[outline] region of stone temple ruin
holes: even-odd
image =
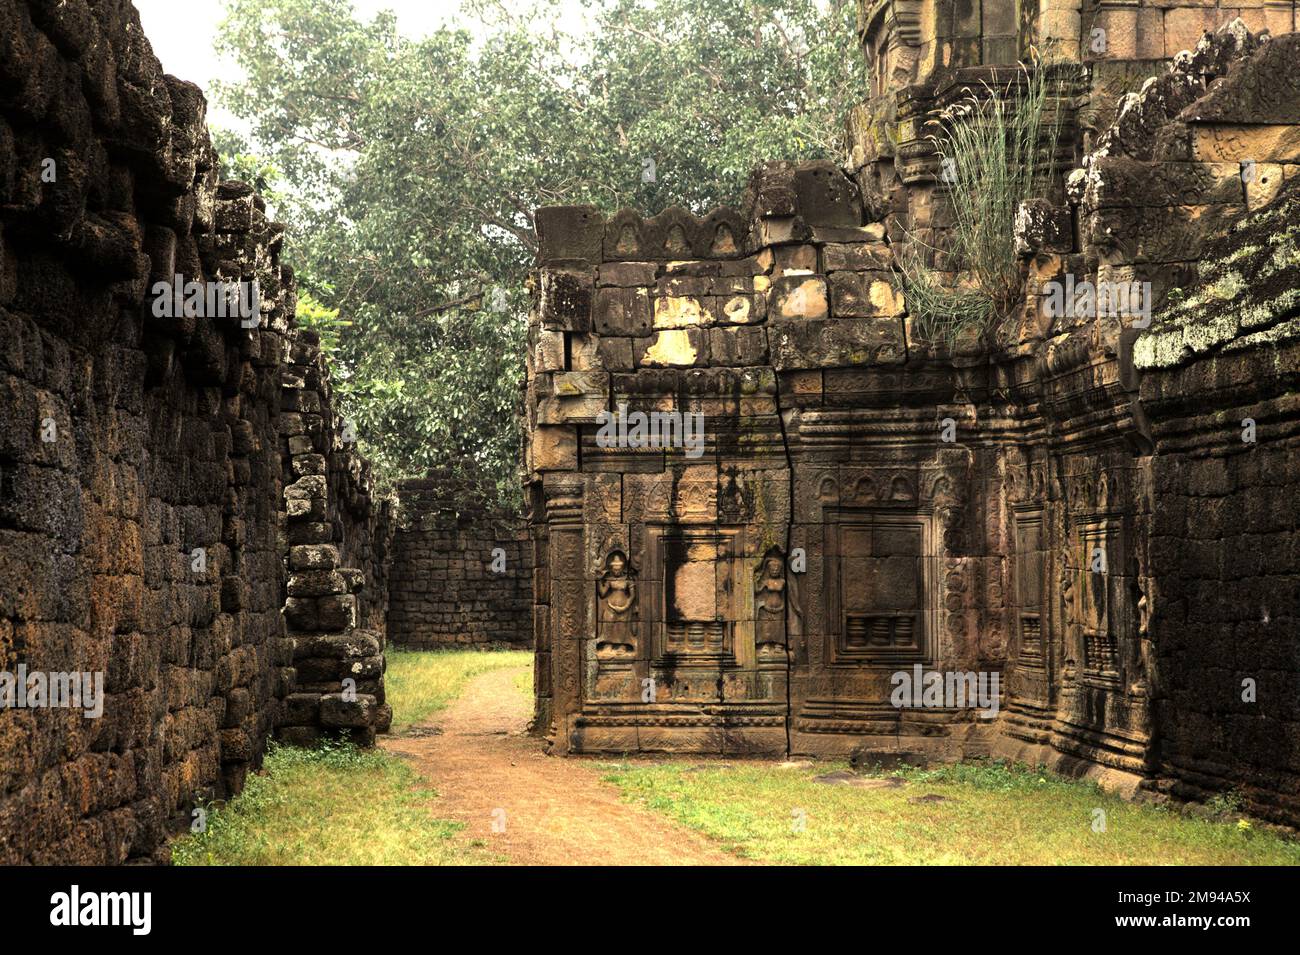
[[[200,89],[162,74],[129,0],[0,0],[0,674],[102,675],[102,717],[60,707],[7,706],[0,713],[0,864],[160,862],[197,803],[238,792],[272,736],[302,744],[340,733],[365,745],[386,729],[384,644],[534,640],[537,732],[557,753],[650,752],[1014,758],[1181,800],[1237,788],[1254,815],[1300,824],[1300,226],[1300,37],[1291,1],[861,0],[859,30],[874,89],[847,120],[852,163],[764,164],[739,210],[603,215],[591,207],[541,209],[527,375],[526,523],[491,513],[435,475],[402,486],[402,520],[380,499],[340,417],[316,336],[296,326],[293,272],[279,260],[283,230],[248,186],[219,180]],[[1006,84],[1033,52],[1051,49],[1061,60],[1062,174],[1054,197],[1023,206],[1014,231],[1024,270],[1023,302],[997,348],[969,339],[938,346],[921,336],[895,264],[913,237],[944,250],[954,224],[932,139],[939,114],[983,82]],[[1110,315],[1049,317],[1042,301],[1062,282],[1150,282],[1157,307],[1147,328]],[[153,289],[175,280],[259,284],[261,322],[191,310],[160,317]],[[969,675],[978,704],[895,692],[898,675]],[[500,547],[524,579],[490,581],[466,552]]]
[[[1292,213],[1300,201],[1300,48],[1292,4],[1000,3],[879,0],[859,3],[862,47],[873,67],[874,93],[848,120],[853,165],[769,163],[756,171],[741,209],[604,216],[590,206],[541,209],[527,395],[529,510],[535,549],[536,726],[560,752],[858,755],[863,758],[1003,756],[1097,778],[1120,789],[1197,799],[1235,786],[1255,813],[1292,824],[1300,815],[1300,516],[1295,499],[1300,480],[1300,256]],[[998,348],[963,338],[950,347],[923,339],[893,269],[899,247],[917,238],[942,250],[953,223],[933,139],[939,112],[985,82],[1004,86],[1034,47],[1065,60],[1059,195],[1023,205],[1015,231],[1024,272],[1023,302]],[[1045,290],[1066,280],[1083,284],[1149,282],[1157,306],[1147,328],[1107,312],[1047,317]],[[611,439],[609,420],[702,415],[704,449]],[[897,673],[952,683],[997,678],[994,707],[895,694]]]

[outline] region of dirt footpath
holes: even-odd
[[[617,787],[600,781],[601,771],[591,760],[545,756],[542,741],[524,735],[531,703],[514,685],[526,667],[492,671],[473,679],[455,702],[410,735],[385,739],[382,748],[405,757],[438,791],[436,815],[467,824],[459,839],[480,839],[518,865],[738,865],[744,862],[720,850],[702,836],[650,812],[622,802]],[[493,832],[494,819],[504,820],[504,832]]]

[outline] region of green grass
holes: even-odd
[[[495,669],[526,666],[532,661],[532,654],[527,651],[413,651],[390,648],[386,651],[387,665],[385,676],[386,697],[394,712],[392,732],[397,733],[427,719],[457,697],[471,678]],[[531,695],[531,673],[520,677],[527,685],[527,693]]]
[[[179,865],[460,865],[491,864],[500,860],[490,853],[457,843],[452,837],[464,826],[434,817],[436,792],[423,786],[420,777],[400,759],[379,751],[361,751],[352,746],[339,744],[313,749],[272,745],[261,773],[249,777],[244,791],[223,808],[209,808],[205,832],[184,837],[172,843],[173,862]]]
[[[814,783],[813,777],[846,767],[834,764],[788,769],[759,764],[617,764],[605,778],[621,787],[625,798],[640,803],[714,839],[742,857],[777,864],[1167,864],[1187,865],[1300,864],[1300,845],[1246,822],[1208,820],[1107,795],[1094,785],[997,763],[971,763],[930,770],[909,769],[888,774],[906,780],[900,788],[872,789]],[[1105,812],[1105,832],[1093,831],[1096,809]],[[912,798],[934,794],[951,801],[912,803]],[[802,811],[803,831],[795,831]]]
[[[272,744],[261,772],[250,776],[242,793],[223,807],[207,807],[206,830],[172,842],[173,861],[180,865],[445,865],[490,864],[503,861],[477,843],[465,845],[453,838],[464,825],[436,818],[437,795],[404,760],[378,750],[362,751],[344,744],[327,744],[314,750]],[[526,652],[388,650],[387,697],[394,710],[394,732],[427,719],[456,698],[470,678],[496,668],[526,666],[532,657]],[[531,695],[531,674],[525,671],[516,682],[524,694]]]
[[[1300,846],[1248,821],[1205,819],[1106,795],[1097,786],[998,763],[976,762],[928,770],[908,769],[889,774],[905,781],[900,788],[870,789],[815,783],[813,777],[844,768],[840,763],[782,769],[776,764],[671,763],[607,764],[607,779],[620,787],[628,800],[638,802],[716,840],[727,850],[757,861],[786,864],[1071,864],[1300,865]],[[419,865],[492,864],[505,861],[482,845],[455,838],[462,825],[437,818],[437,795],[405,761],[385,753],[336,744],[313,750],[272,745],[261,773],[251,776],[243,793],[223,807],[209,807],[206,831],[173,842],[173,860],[180,865],[405,864]],[[462,651],[419,652],[391,652],[387,681],[397,726],[411,726],[449,704],[472,677],[497,668],[527,666],[529,653]],[[1226,795],[1212,807],[1228,815],[1236,811],[1239,802]],[[531,694],[531,677],[523,671],[513,683],[522,696]],[[1093,831],[1097,809],[1105,810],[1105,832]],[[947,801],[914,803],[922,795],[942,795]]]

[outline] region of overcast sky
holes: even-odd
[[[238,75],[231,59],[223,56],[217,27],[225,15],[225,0],[134,0],[143,28],[166,72],[199,85],[207,92],[214,78],[230,79]],[[418,38],[454,19],[459,5],[457,0],[352,0],[353,7],[367,20],[382,8],[391,10],[397,15],[400,33],[411,38]],[[564,13],[562,22],[569,30],[580,29],[583,20],[581,0],[559,0]],[[212,103],[209,92],[209,118],[215,125],[238,129],[247,128]],[[516,0],[504,0],[506,7],[516,6]]]

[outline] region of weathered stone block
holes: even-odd
[[[635,363],[637,367],[684,367],[707,364],[708,356],[706,330],[698,328],[662,330],[649,339],[639,339],[634,342]]]
[[[817,250],[816,246],[805,244],[781,246],[764,252],[772,257],[772,272],[774,277],[780,277],[790,274],[803,275],[815,273],[818,265]]]
[[[292,597],[312,597],[344,593],[348,590],[342,573],[336,570],[313,570],[290,574],[287,585],[287,592]]]
[[[799,214],[809,226],[854,227],[861,224],[862,217],[857,188],[834,163],[827,161],[805,163],[795,170],[793,184],[797,199]]]
[[[767,350],[766,333],[763,328],[745,327],[709,328],[709,360],[711,365],[726,367],[738,367],[765,364],[767,360]]]
[[[312,693],[294,693],[285,698],[282,718],[285,724],[291,726],[314,726],[319,723],[320,703],[320,694]]]
[[[653,329],[678,329],[710,324],[712,320],[710,312],[711,298],[685,296],[657,296],[654,301]]]
[[[608,397],[604,394],[591,394],[574,397],[545,397],[538,403],[537,422],[541,425],[587,424],[596,423],[601,414],[608,410]]]
[[[1300,163],[1300,125],[1271,124],[1197,125],[1193,127],[1195,159],[1202,162],[1237,162],[1253,159],[1256,163],[1277,162]]]
[[[714,320],[721,324],[733,324],[744,325],[760,323],[766,319],[766,296],[761,294],[751,294],[742,293],[719,296],[712,301],[715,309]]]
[[[893,263],[893,257],[889,247],[882,242],[859,242],[857,243],[830,243],[824,246],[822,252],[825,271],[829,273],[842,270],[859,271],[881,269],[889,269]]]
[[[1038,252],[1057,253],[1067,253],[1073,250],[1073,235],[1072,218],[1069,209],[1053,205],[1045,200],[1029,200],[1019,205],[1014,226],[1017,255],[1030,255]]]
[[[343,630],[356,626],[356,597],[351,594],[321,596],[316,599],[318,627],[323,630]]]
[[[895,319],[823,319],[770,323],[767,327],[772,366],[778,371],[875,364],[897,364],[905,360],[906,352],[902,340],[901,324]]]
[[[333,570],[338,566],[339,556],[337,547],[330,545],[296,545],[289,548],[289,559],[290,567],[294,570]]]
[[[547,268],[540,271],[540,306],[543,325],[547,328],[581,332],[590,330],[594,291],[594,281],[591,272],[568,269]]]
[[[802,319],[813,320],[825,318],[829,311],[825,278],[818,276],[791,276],[774,280],[771,293],[770,309],[773,319]]]
[[[624,336],[641,336],[649,333],[651,329],[651,307],[649,289],[639,288],[603,287],[596,290],[594,318],[596,331],[601,335]]]
[[[349,659],[371,657],[381,652],[381,641],[378,634],[372,631],[358,629],[342,634],[302,634],[294,636],[294,661],[299,662],[303,660],[318,657],[328,659]]]
[[[556,471],[573,469],[577,464],[577,438],[572,426],[559,426],[539,425],[532,433],[529,447],[530,453],[530,468],[535,471]]]
[[[1081,197],[1082,204],[1088,209],[1112,207],[1158,207],[1240,202],[1242,177],[1240,164],[1235,162],[1142,162],[1123,156],[1102,156],[1094,160]],[[1044,249],[1044,251],[1069,251],[1056,249]]]
[[[538,372],[563,371],[566,367],[565,334],[561,331],[554,331],[542,329],[536,333],[536,342],[533,352],[534,369]]]
[[[320,699],[320,721],[324,727],[370,727],[376,722],[379,705],[374,696],[366,694],[357,694],[354,700],[346,700],[342,694],[323,694]]]
[[[320,522],[292,520],[288,529],[288,537],[291,544],[313,544],[328,543],[333,540],[333,527],[328,523]],[[287,511],[287,517],[295,518],[299,515]]]
[[[632,339],[628,338],[601,338],[598,347],[598,353],[603,367],[611,372],[631,370],[634,366]]]
[[[755,229],[755,241],[760,246],[770,246],[805,241],[811,237],[811,231],[801,217],[766,217],[757,221]]]
[[[595,264],[601,262],[605,225],[604,216],[593,206],[553,206],[538,209],[535,218],[539,249],[538,253],[539,261],[546,263],[569,261],[580,261]]]
[[[1284,180],[1284,166],[1276,163],[1257,163],[1244,168],[1241,177],[1245,184],[1246,206],[1250,210],[1260,209],[1272,202],[1280,193]]]
[[[888,273],[880,272],[838,272],[830,276],[833,315],[837,318],[867,318],[900,316],[904,310],[902,293],[896,288]]]
[[[651,286],[655,284],[658,265],[654,263],[622,262],[603,263],[598,270],[597,284],[601,286],[615,286],[622,287]]]

